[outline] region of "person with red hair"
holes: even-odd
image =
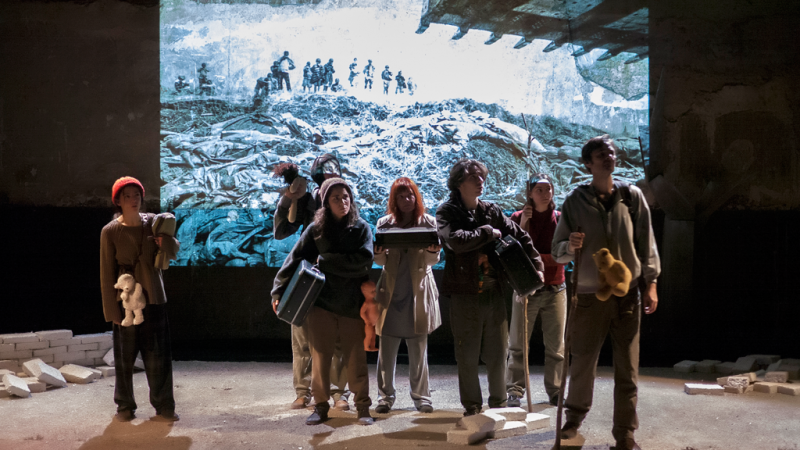
[[[376,247],[374,262],[383,268],[377,288],[376,302],[379,314],[375,332],[381,337],[378,359],[377,376],[379,396],[375,413],[385,414],[390,411],[396,399],[394,382],[397,355],[401,340],[405,340],[409,354],[409,378],[412,399],[417,410],[426,413],[433,412],[428,381],[427,336],[442,324],[438,302],[438,293],[431,268],[440,260],[441,245],[432,245],[426,248],[388,249]],[[410,178],[402,177],[394,182],[391,188],[386,215],[377,221],[377,229],[425,227],[436,230],[436,220],[425,212],[423,198],[416,184]]]

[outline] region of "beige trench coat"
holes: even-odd
[[[408,250],[411,278],[414,289],[414,320],[415,334],[429,334],[441,325],[441,318],[438,300],[438,290],[432,273],[431,266],[436,264],[440,258],[439,253],[432,253],[422,248]],[[374,262],[378,265],[383,267],[377,287],[376,302],[378,306],[379,314],[376,330],[377,335],[382,335],[382,329],[395,287],[396,277],[400,254],[397,249],[387,249],[382,254],[375,253]],[[436,229],[436,220],[431,216],[426,214],[419,218],[416,226]],[[395,227],[395,220],[388,214],[378,220],[376,228],[380,229],[391,228]]]

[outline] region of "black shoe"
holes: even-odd
[[[379,414],[387,414],[390,412],[391,408],[388,404],[382,403],[375,408],[375,412]]]
[[[580,426],[580,423],[571,422],[567,421],[564,425],[561,430],[561,435],[562,439],[572,439],[576,437],[578,430]]]
[[[637,443],[635,442],[633,438],[627,438],[617,442],[615,448],[617,450],[641,450]]]
[[[175,410],[164,410],[166,411],[157,412],[156,416],[154,416],[151,420],[166,422],[174,422],[180,420],[180,416],[173,411]]]
[[[553,406],[558,406],[559,394],[555,394],[549,398],[549,404]]]
[[[481,408],[479,407],[476,407],[472,408],[467,408],[463,414],[464,417],[475,415],[480,413],[481,412]]]
[[[521,396],[511,393],[509,393],[508,396],[507,403],[507,407],[520,407],[521,405]]]
[[[431,405],[426,404],[421,406],[418,409],[419,412],[424,413],[432,413],[434,409]]]
[[[306,425],[317,425],[322,423],[328,420],[328,409],[317,407],[315,407],[314,411],[306,420]]]
[[[358,407],[357,410],[357,414],[359,424],[364,425],[371,425],[374,423],[374,419],[372,417],[369,412],[369,407]],[[377,407],[376,410],[377,412]]]
[[[121,411],[118,411],[114,417],[116,421],[123,422],[128,422],[132,421],[135,417],[135,414],[133,410],[125,410]]]

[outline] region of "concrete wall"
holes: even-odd
[[[714,1],[709,2],[672,1],[651,3],[652,163],[648,173],[653,198],[664,214],[659,229],[666,269],[659,285],[662,301],[658,313],[643,320],[643,364],[668,364],[684,358],[730,359],[745,353],[788,353],[794,350],[790,319],[800,312],[791,281],[800,271],[796,257],[800,248],[794,236],[800,203],[800,171],[797,140],[800,129],[795,30],[800,18],[796,7],[779,2]],[[109,187],[122,173],[139,177],[148,188],[148,210],[158,208],[159,59],[157,6],[105,0],[87,4],[67,2],[2,2],[0,10],[0,162],[0,233],[11,268],[1,272],[4,290],[0,332],[69,328],[79,333],[107,330],[102,318],[97,280],[99,228],[110,219]],[[225,271],[173,267],[166,274],[175,339],[288,339],[288,330],[263,307],[272,274],[267,271]],[[449,337],[444,326],[434,341],[446,348]]]

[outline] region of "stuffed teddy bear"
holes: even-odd
[[[622,260],[616,260],[608,249],[603,248],[592,255],[594,261],[598,268],[598,275],[599,287],[596,293],[596,297],[602,301],[606,301],[612,294],[619,297],[627,295],[633,275]]]
[[[376,290],[376,286],[373,281],[369,280],[362,283],[361,289],[365,299],[360,311],[360,315],[365,323],[365,332],[364,349],[369,352],[378,351],[376,344],[376,326],[378,318],[378,307],[375,301]]]
[[[124,308],[126,312],[126,316],[121,325],[127,327],[131,325],[136,325],[141,324],[144,320],[142,309],[146,306],[141,284],[137,283],[132,275],[128,274],[121,274],[114,288],[122,290],[121,297]]]

